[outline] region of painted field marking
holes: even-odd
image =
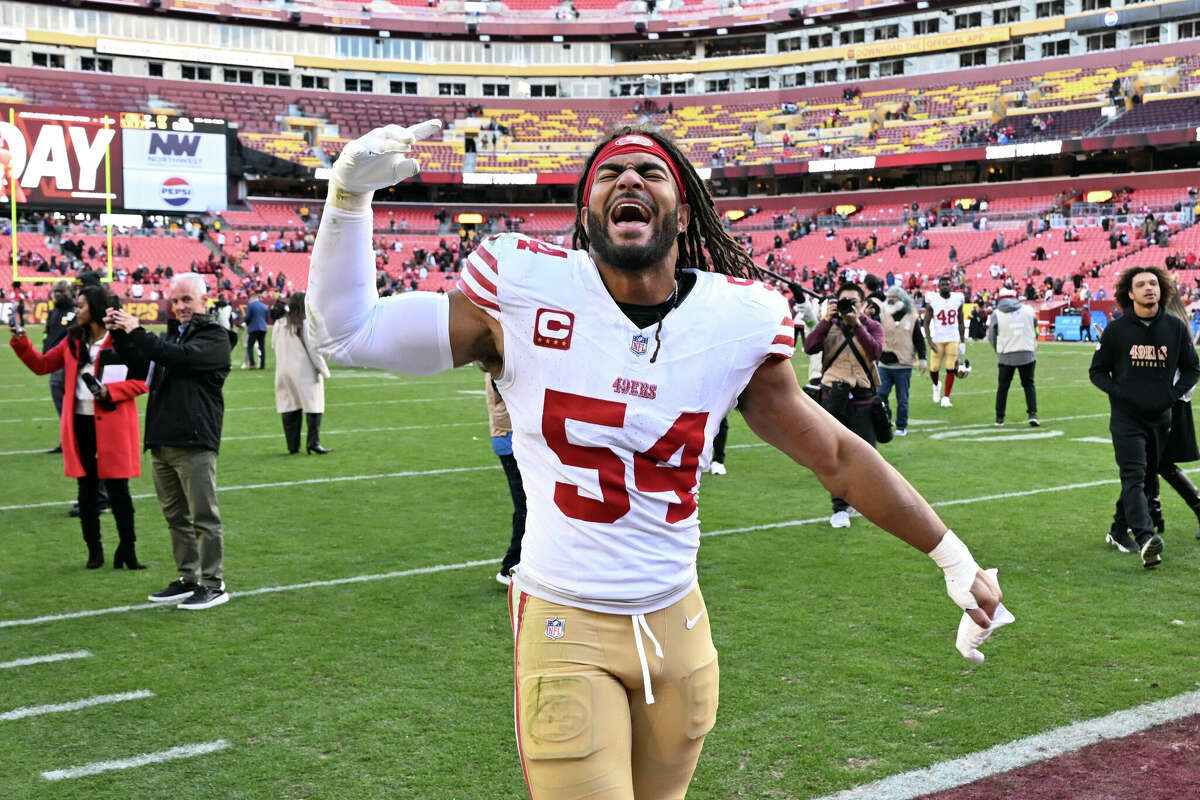
[[[323,431],[327,435],[344,435],[364,433],[391,432],[415,430],[431,430],[436,429],[487,425],[486,419],[475,422],[468,422],[420,425],[331,430]],[[280,438],[278,433],[231,436],[223,436],[221,442]],[[37,449],[33,450],[0,451],[0,456],[35,454],[46,454],[46,449]]]
[[[25,707],[6,712],[0,714],[0,721],[9,721],[47,714],[54,713],[68,712],[94,706],[147,698],[154,696],[153,692],[146,690],[137,690],[132,692],[106,695],[99,695],[67,703]]]
[[[225,749],[230,746],[226,740],[218,740],[211,742],[181,746],[154,753],[144,754],[128,758],[97,762],[65,769],[56,770],[40,773],[45,780],[55,781],[93,775],[108,771],[128,769],[151,764],[203,755]]]
[[[1112,444],[1112,438],[1094,437],[1081,437],[1071,439],[1071,441],[1089,443]]]
[[[997,427],[992,430],[983,429],[971,430],[952,430],[933,433],[929,437],[936,440],[953,439],[957,441],[980,442],[997,442],[1054,438],[1061,437],[1065,433],[1060,430],[1049,430],[1029,431],[1018,433],[1014,428],[1007,431]]]
[[[495,465],[439,469],[420,471],[413,471],[351,476],[331,476],[291,481],[222,487],[218,487],[217,492],[225,492],[319,484],[334,483],[393,478],[418,477],[501,469],[500,464]],[[68,505],[72,500],[63,500],[20,505],[0,506],[0,511],[20,510]],[[149,493],[131,495],[132,499],[156,498],[157,494]]]
[[[428,574],[457,570],[498,563],[498,559],[491,558],[443,565],[437,565],[379,574],[371,574],[331,580],[263,588],[239,592],[230,592],[231,597],[273,593]],[[1117,484],[1116,478],[1088,482],[995,494],[977,497],[931,502],[932,507],[962,505]],[[66,620],[156,608],[163,608],[161,604],[146,603],[80,611],[13,620],[0,620],[0,628],[35,625]],[[701,538],[823,523],[828,523],[828,516],[800,519],[736,528],[702,532]],[[1198,467],[1184,472],[1200,471]]]
[[[0,663],[0,669],[14,668],[44,663],[51,663],[66,660],[86,658],[92,655],[88,650],[80,650],[66,653],[60,653],[41,656],[31,657]]]
[[[485,426],[489,423],[485,418],[474,422],[444,423],[424,425],[395,426],[351,429],[331,430],[322,431],[327,435],[346,435],[364,433],[393,432],[417,430],[432,430],[436,429],[478,426]],[[230,436],[223,436],[221,442],[279,438],[280,434],[276,433],[265,434]]]
[[[1200,690],[1115,712],[1106,716],[1069,725],[985,750],[826,796],[817,800],[911,800],[933,793],[957,787],[1010,770],[1049,759],[1105,740],[1119,738],[1200,713]]]

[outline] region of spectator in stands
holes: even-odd
[[[243,369],[265,369],[265,341],[268,324],[269,308],[263,303],[259,292],[255,292],[250,295],[249,302],[246,307],[244,323],[247,330],[246,353]],[[258,367],[255,366],[255,354],[256,350],[259,358]]]
[[[223,578],[223,538],[216,496],[216,460],[220,442],[224,408],[223,385],[230,369],[230,353],[237,335],[225,330],[205,312],[207,288],[201,275],[182,273],[171,280],[170,303],[174,316],[161,338],[146,331],[135,316],[121,310],[110,310],[105,318],[117,351],[128,364],[154,365],[148,380],[150,389],[146,410],[145,448],[151,452],[156,492],[170,531],[179,578],[147,598],[154,603],[178,603],[186,610],[203,610],[229,601]]]
[[[77,479],[77,498],[81,531],[88,550],[87,569],[97,569],[105,563],[100,528],[99,484],[104,481],[120,541],[114,556],[114,568],[142,569],[135,552],[134,510],[127,479],[140,476],[136,396],[145,392],[144,371],[128,369],[122,359],[117,358],[103,320],[111,299],[105,287],[93,284],[80,288],[75,315],[62,338],[44,354],[38,353],[23,332],[14,331],[10,344],[20,359],[36,374],[47,374],[62,369],[71,392],[65,392],[60,428],[65,474]]]
[[[958,254],[955,246],[951,245],[948,254],[948,258],[951,264],[956,263]],[[926,243],[926,249],[928,246]]]
[[[320,444],[320,430],[324,409],[324,382],[331,374],[323,358],[307,346],[305,292],[297,292],[290,296],[286,305],[280,299],[272,310],[272,316],[275,320],[272,339],[276,360],[274,385],[277,411],[281,416],[289,455],[299,453],[301,422],[307,423],[306,453],[322,455],[333,452]]]

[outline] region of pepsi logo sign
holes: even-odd
[[[186,180],[180,177],[171,177],[164,180],[160,188],[160,195],[163,201],[172,206],[178,207],[187,204],[192,196],[192,188]]]
[[[1112,27],[1118,24],[1119,16],[1115,10],[1110,10],[1104,14],[1103,20],[1104,25],[1108,27]]]

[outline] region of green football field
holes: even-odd
[[[147,472],[133,483],[143,572],[87,569],[78,523],[65,515],[76,490],[49,449],[58,437],[44,378],[31,375],[10,352],[0,364],[0,798],[520,798],[524,789],[513,740],[511,638],[503,589],[493,579],[510,532],[507,485],[489,443],[481,373],[472,367],[425,379],[339,369],[329,383],[323,442],[334,454],[287,456],[269,372],[234,370],[226,384],[225,434],[218,469],[230,604],[200,613],[146,607],[146,596],[175,577],[167,535]],[[915,377],[910,435],[881,448],[988,567],[995,567],[1016,622],[985,644],[986,664],[971,666],[952,647],[960,613],[946,596],[940,571],[924,556],[857,517],[847,531],[830,529],[828,495],[811,475],[754,438],[737,414],[732,415],[727,476],[702,478],[700,573],[721,664],[721,705],[688,798],[813,798],[1079,721],[1195,690],[1200,683],[1197,588],[1200,549],[1194,515],[1167,489],[1164,562],[1153,572],[1103,543],[1117,490],[1105,399],[1086,379],[1091,345],[1043,344],[1037,368],[1042,429],[1027,428],[1019,384],[1011,390],[1007,427],[992,427],[996,362],[985,344],[972,344],[973,375],[955,386],[952,410],[931,404],[928,379]],[[103,762],[122,767],[73,778],[54,772]],[[117,535],[107,514],[102,521],[109,563]],[[17,665],[53,654],[72,658]]]

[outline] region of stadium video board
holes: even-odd
[[[109,112],[74,109],[45,108],[0,104],[0,146],[9,152],[17,186],[14,190],[5,183],[0,192],[6,202],[14,193],[18,202],[65,210],[103,208],[110,198],[114,206],[119,205],[122,179],[117,115]]]
[[[226,126],[224,120],[155,113],[53,108],[0,104],[0,146],[9,151],[17,185],[15,193],[17,203],[63,211],[113,209],[168,212],[196,212],[227,209]],[[8,186],[0,186],[0,202],[10,200]]]
[[[156,114],[121,113],[121,130],[125,207],[131,209],[173,212],[202,212],[208,210],[225,210],[227,206],[226,128],[224,120]]]

